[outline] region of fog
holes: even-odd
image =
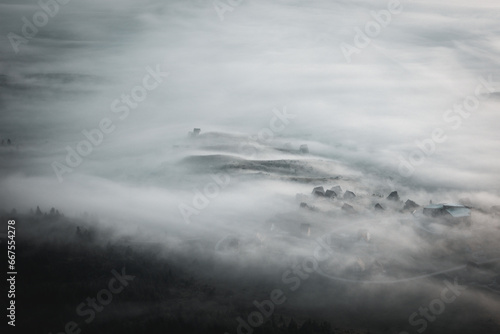
[[[71,218],[87,212],[97,216],[98,226],[113,229],[117,239],[124,235],[167,243],[185,256],[193,256],[185,240],[206,240],[222,261],[278,284],[282,273],[294,259],[313,256],[319,239],[338,245],[338,235],[355,235],[367,229],[377,246],[334,249],[340,256],[320,270],[320,277],[349,286],[344,293],[369,305],[383,295],[416,310],[420,304],[409,301],[420,293],[407,282],[420,281],[421,295],[438,295],[442,283],[427,279],[447,270],[461,270],[470,259],[461,244],[474,240],[483,245],[485,261],[497,255],[498,217],[490,208],[500,205],[499,107],[500,103],[500,19],[496,0],[400,1],[398,7],[391,1],[245,0],[215,8],[215,2],[206,0],[160,1],[72,1],[60,5],[36,31],[25,26],[41,8],[35,1],[1,0],[0,5],[0,190],[0,210],[26,212],[38,206],[46,212],[53,206]],[[404,223],[414,217],[400,209],[408,198],[421,205],[432,203],[456,203],[465,198],[473,209],[473,228],[444,232],[460,246],[426,240]],[[498,293],[477,298],[472,290],[466,297],[474,305],[500,327]],[[337,185],[356,194],[354,201],[319,199],[310,194],[315,186],[330,188]],[[296,295],[286,308],[310,304],[310,299],[325,291],[312,284],[311,295]],[[362,267],[379,268],[361,279],[350,271],[358,258],[364,258]],[[142,99],[125,102],[123,96],[143,91]],[[396,189],[402,202],[393,203],[385,198]],[[349,215],[342,208],[344,202],[352,205],[357,213]],[[231,238],[238,240],[238,255],[233,254]],[[379,203],[387,210],[375,213],[374,204]],[[311,224],[306,238],[300,224]],[[376,17],[384,22],[371,32]],[[308,145],[308,154],[300,154],[300,145]],[[395,291],[386,286],[404,280]],[[407,323],[406,307],[398,321]],[[348,284],[361,281],[365,290]],[[199,136],[189,134],[194,128],[201,128]],[[310,210],[299,205],[306,201]]]

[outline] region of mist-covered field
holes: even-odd
[[[500,69],[500,6],[493,0],[468,1],[206,0],[134,1],[0,0],[0,187],[1,245],[6,254],[4,272],[16,272],[15,297],[6,285],[5,308],[15,301],[15,312],[7,310],[6,322],[9,332],[82,333],[500,333],[500,153]]]

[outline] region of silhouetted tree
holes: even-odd
[[[39,207],[40,206],[37,206],[36,211],[36,215],[42,215],[42,213]]]
[[[298,328],[297,324],[294,319],[291,319],[291,320],[288,326],[287,331],[289,333],[298,333]]]

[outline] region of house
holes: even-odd
[[[200,128],[194,128],[193,131],[188,133],[190,136],[191,137],[196,137],[200,134],[201,130]]]
[[[346,191],[344,194],[343,198],[347,200],[353,199],[357,196],[351,191]]]
[[[323,197],[325,196],[325,192],[323,187],[322,186],[318,186],[313,189],[312,194],[314,194],[314,195]]]
[[[455,224],[465,223],[469,227],[471,223],[471,211],[468,207],[458,204],[450,204],[442,203],[440,204],[431,204],[424,207],[423,212],[425,216],[436,218],[444,218],[446,223]]]
[[[330,189],[330,190],[334,192],[335,192],[336,196],[339,197],[342,195],[342,188],[338,185],[334,186]]]

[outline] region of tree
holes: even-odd
[[[297,324],[293,318],[292,318],[288,326],[287,332],[288,331],[290,333],[298,333],[298,328]]]

